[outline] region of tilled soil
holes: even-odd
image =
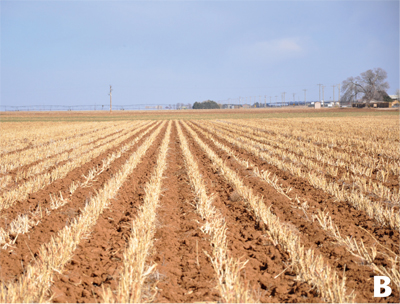
[[[244,204],[235,194],[235,190],[228,184],[197,144],[193,140],[185,129],[183,129],[185,135],[189,142],[190,148],[192,153],[198,161],[199,168],[204,179],[207,183],[207,189],[210,189],[210,193],[217,194],[214,203],[217,208],[221,211],[226,220],[228,231],[228,246],[233,256],[248,261],[243,275],[245,279],[260,298],[260,302],[320,302],[322,301],[312,287],[307,284],[299,282],[295,280],[296,276],[290,269],[285,270],[290,263],[287,253],[283,251],[280,245],[276,246],[262,233],[262,228],[259,228],[251,211],[247,210]]]
[[[356,300],[358,302],[380,302],[382,298],[373,298],[373,276],[378,274],[373,272],[370,267],[363,265],[361,260],[350,253],[342,246],[337,245],[334,239],[319,226],[317,222],[311,222],[301,210],[293,208],[291,201],[283,195],[279,193],[271,186],[254,176],[251,168],[244,168],[223,151],[219,150],[212,141],[198,133],[199,137],[205,142],[233,169],[239,174],[246,186],[252,188],[255,193],[263,196],[266,203],[279,218],[293,226],[294,233],[299,233],[302,241],[306,248],[311,248],[316,252],[323,255],[338,271],[339,277],[345,269],[348,289],[358,290]],[[376,245],[376,239],[380,240],[383,245],[398,255],[399,251],[399,232],[379,225],[364,212],[355,209],[344,202],[339,202],[330,195],[318,189],[313,188],[308,182],[301,178],[295,177],[286,172],[282,171],[258,158],[243,149],[230,146],[241,158],[250,160],[258,166],[259,170],[268,170],[282,179],[283,186],[292,187],[293,196],[296,196],[308,202],[311,208],[327,211],[344,236],[348,235],[362,240],[367,247]],[[385,254],[378,254],[374,262],[377,265],[385,266],[389,265],[388,259]],[[396,302],[399,297],[399,290],[394,288],[390,301]],[[222,144],[231,145],[220,136],[215,136]],[[387,254],[386,248],[378,247],[379,251]]]
[[[155,238],[153,253],[148,261],[156,262],[159,277],[158,290],[155,302],[216,302],[220,300],[219,291],[215,288],[217,284],[212,266],[204,251],[211,253],[210,238],[200,230],[202,219],[195,211],[194,204],[195,197],[191,189],[179,145],[179,141],[175,125],[171,135],[171,141],[168,153],[168,166],[163,186],[164,191],[160,200],[160,207],[158,211],[158,223]]]
[[[107,209],[100,216],[89,238],[81,243],[78,247],[72,260],[66,265],[66,269],[63,273],[56,276],[52,289],[53,295],[53,301],[58,303],[71,302],[83,303],[102,302],[102,288],[111,287],[114,291],[117,287],[119,271],[122,266],[123,253],[130,235],[131,223],[135,219],[138,208],[142,203],[144,195],[144,188],[150,177],[154,169],[156,156],[157,156],[162,139],[162,134],[160,134],[147,152],[147,156],[134,170],[122,186],[117,197],[113,199]],[[115,168],[119,168],[126,159],[122,159]]]
[[[392,191],[399,188],[399,181],[398,177],[390,173],[387,180],[383,184],[384,186],[389,188]],[[346,168],[342,167],[337,167],[338,171],[338,176],[332,176],[327,174],[326,176],[331,180],[335,182],[339,182],[342,178],[343,175],[347,172]],[[377,176],[377,170],[374,171],[369,179],[373,182],[380,182]],[[246,138],[259,143],[264,144],[263,140],[256,139],[246,135],[241,135],[241,137]],[[287,149],[281,148],[280,150],[282,151],[299,155],[298,153],[291,151]],[[233,131],[224,126],[218,126],[225,131],[231,132]],[[372,201],[378,201],[378,199],[374,197],[368,197]],[[276,157],[282,161],[282,157],[278,155],[273,155]],[[313,160],[314,162],[317,160],[311,157],[306,157],[307,158]],[[396,206],[394,211],[398,212],[399,208]],[[330,165],[326,164],[323,170]],[[346,188],[350,190],[350,185]],[[367,177],[362,175],[360,176],[365,178]],[[306,156],[302,155],[301,156],[304,157]]]
[[[156,270],[145,283],[156,283],[157,291],[153,302],[221,302],[224,298],[219,294],[217,276],[208,255],[212,253],[209,235],[202,231],[203,221],[196,211],[195,205],[196,195],[191,188],[175,123],[172,127],[167,158],[167,167],[164,173],[152,249],[146,261],[148,265],[156,265]],[[117,290],[124,258],[123,254],[130,236],[132,224],[145,196],[144,189],[155,169],[157,156],[166,130],[165,125],[140,162],[123,184],[118,193],[99,217],[90,234],[82,240],[71,259],[60,272],[55,271],[48,298],[55,303],[67,302],[76,303],[103,302],[103,289]],[[291,262],[288,254],[279,244],[275,244],[256,220],[254,214],[223,176],[223,172],[215,166],[185,128],[181,125],[182,129],[206,186],[207,193],[213,196],[213,204],[224,216],[227,229],[227,242],[230,256],[248,262],[241,273],[241,279],[251,291],[253,297],[261,302],[324,302],[315,287],[299,280],[290,266]],[[61,193],[70,200],[67,204],[43,216],[39,224],[31,228],[28,233],[13,236],[16,244],[0,251],[0,281],[5,282],[15,282],[26,270],[28,264],[34,263],[41,245],[49,242],[51,238],[80,214],[87,201],[112,177],[118,172],[126,161],[158,127],[159,123],[152,123],[138,133],[80,167],[73,170],[64,178],[58,180],[36,193],[31,193],[29,199],[19,202],[0,213],[0,228],[7,229],[9,223],[19,215],[34,211],[40,206],[43,210],[50,207],[50,194]],[[347,279],[346,286],[348,291],[355,290],[357,302],[398,302],[400,292],[393,286],[391,296],[384,298],[373,298],[373,276],[378,275],[349,252],[315,222],[310,221],[300,209],[294,208],[293,202],[253,175],[252,168],[245,168],[224,152],[218,149],[211,140],[196,132],[203,141],[237,173],[247,187],[260,196],[276,215],[291,228],[293,233],[298,234],[306,249],[311,248],[336,270],[340,277],[345,271]],[[235,147],[219,137],[214,137],[234,150],[236,155],[255,164],[261,170],[267,170],[277,175],[284,187],[293,187],[291,194],[308,203],[310,210],[322,209],[330,215],[342,234],[362,239],[366,247],[376,246],[377,240],[388,249],[380,248],[374,263],[379,266],[388,266],[387,249],[399,255],[399,232],[382,227],[364,213],[355,209],[343,202],[339,202],[323,191],[313,188],[307,181],[280,170],[242,149]],[[73,181],[81,182],[91,169],[102,164],[102,160],[147,130],[151,131],[101,173],[85,188],[80,187],[69,197],[69,187]],[[203,130],[200,122],[194,122]]]
[[[100,188],[112,175],[119,171],[120,167],[127,159],[145,139],[143,137],[133,148],[118,159],[104,172],[97,177],[92,183],[90,187],[77,189],[70,199],[69,203],[53,211],[47,217],[45,208],[49,207],[49,195],[52,193],[64,192],[64,197],[67,197],[68,188],[72,181],[81,179],[84,172],[89,170],[94,167],[102,164],[102,160],[110,154],[117,150],[118,146],[104,153],[82,167],[74,169],[64,178],[56,181],[35,194],[31,194],[29,199],[18,204],[6,210],[2,214],[3,220],[9,222],[18,216],[18,212],[26,215],[30,208],[35,209],[40,205],[43,211],[43,217],[38,225],[31,228],[28,233],[17,236],[14,244],[6,250],[1,250],[0,253],[1,280],[7,280],[14,279],[21,275],[28,264],[34,260],[41,245],[48,242],[52,237],[75,217],[79,215],[82,209],[89,198],[95,194],[96,189]],[[121,143],[119,147],[125,144]]]
[[[52,156],[42,159],[36,161],[21,167],[15,169],[10,171],[9,174],[14,179],[17,175],[26,171],[31,167],[36,165],[48,159],[56,158],[60,154],[67,152],[71,152],[74,150],[70,149],[65,151],[64,151]],[[35,179],[36,176],[44,174],[51,171],[57,167],[52,166],[39,173],[31,175],[31,176],[21,179],[19,183],[28,182]],[[89,144],[95,143],[99,141],[107,138],[117,134],[120,134],[119,138],[127,133],[122,130],[118,131],[98,139]],[[4,191],[8,191],[17,188],[18,184],[11,183],[0,191],[1,195]],[[61,161],[56,166],[61,166],[73,160],[74,159],[70,158],[69,159]],[[100,148],[108,143],[108,141],[99,145],[95,145],[91,150]],[[86,154],[90,152],[90,150],[80,154],[82,155]],[[90,145],[87,143],[80,146]]]

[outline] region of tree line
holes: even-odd
[[[209,100],[205,100],[207,101],[199,102],[195,102],[193,105],[193,109],[218,109],[221,107],[215,101]]]

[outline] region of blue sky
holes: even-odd
[[[394,94],[399,87],[399,1],[98,1],[3,1],[1,5],[1,105],[107,105],[109,85],[113,85],[113,103],[119,105],[192,103],[209,99],[217,101],[238,98],[260,96],[280,100],[282,92],[286,92],[286,99],[304,100],[304,89],[307,89],[307,100],[317,100],[319,96],[318,83],[325,84],[325,101],[333,98],[332,86],[340,83],[350,76],[357,76],[366,70],[381,67],[388,72],[389,94]]]

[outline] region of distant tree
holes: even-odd
[[[368,103],[372,100],[382,100],[384,97],[389,86],[388,82],[384,80],[387,78],[387,73],[381,68],[376,68],[373,70],[368,70],[360,74],[360,76],[347,78],[342,84],[342,90],[343,94],[341,100],[345,102],[356,101],[358,97],[362,97],[360,99]]]
[[[202,108],[200,103],[199,102],[195,102],[193,105],[193,109],[201,109]]]
[[[218,109],[220,108],[218,104],[215,101],[209,100],[201,102],[195,102],[193,105],[193,109]]]
[[[391,102],[394,100],[385,92],[381,92],[382,96],[382,100],[387,102]]]

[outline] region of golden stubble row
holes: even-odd
[[[271,212],[270,208],[267,208],[262,198],[254,195],[252,190],[243,184],[239,176],[235,172],[225,165],[223,160],[216,155],[198,136],[191,128],[184,124],[190,134],[210,159],[216,167],[220,168],[223,176],[230,183],[245,202],[253,211],[258,221],[265,224],[269,234],[275,243],[280,244],[289,255],[291,260],[291,265],[293,269],[297,274],[297,278],[302,281],[308,283],[316,288],[326,302],[353,302],[354,298],[354,293],[347,294],[345,283],[345,275],[344,272],[341,280],[337,273],[324,261],[323,257],[317,254],[311,249],[306,250],[302,244],[299,236],[295,235],[286,224],[280,221],[278,217]]]
[[[333,196],[340,201],[347,202],[356,209],[365,211],[369,217],[373,218],[381,224],[397,230],[400,226],[400,215],[396,212],[394,208],[387,207],[383,204],[379,202],[374,202],[358,189],[346,189],[343,185],[341,186],[335,182],[330,181],[322,174],[310,171],[303,171],[302,169],[291,162],[286,162],[279,158],[260,150],[257,145],[250,140],[245,140],[241,138],[240,140],[235,139],[229,134],[217,134],[213,128],[203,124],[204,127],[210,132],[220,137],[234,145],[247,151],[281,170],[287,171],[294,175],[305,179],[314,187],[322,190]]]
[[[116,146],[131,136],[134,131],[130,130],[124,135],[116,134],[113,136],[96,143],[95,147],[90,148],[86,148],[85,152],[80,150],[81,153],[75,158],[61,166],[55,168],[49,172],[35,176],[8,192],[3,192],[0,198],[0,211],[8,208],[16,203],[16,202],[27,198],[30,193],[36,192],[58,179],[63,178],[72,170],[82,165],[106,151]]]
[[[329,146],[315,145],[314,142],[300,141],[295,138],[283,136],[279,133],[274,132],[274,135],[264,132],[260,132],[249,126],[223,123],[218,121],[212,123],[242,136],[247,136],[253,139],[268,145],[268,146],[295,153],[299,156],[304,156],[310,159],[314,159],[323,165],[326,165],[345,168],[355,174],[362,174],[372,178],[372,173],[376,170],[380,170],[384,172],[392,172],[396,174],[400,168],[395,160],[390,161],[375,157],[362,153],[361,154],[338,151]],[[338,134],[335,136],[342,136],[342,134]]]
[[[378,154],[390,160],[399,158],[395,142],[398,141],[398,136],[400,129],[396,117],[392,116],[390,117],[362,117],[358,118],[354,117],[348,118],[312,118],[307,121],[301,118],[267,120],[263,119],[249,120],[225,120],[233,124],[247,125],[253,127],[255,131],[259,130],[263,133],[266,132],[279,134],[288,138],[292,138],[299,141],[310,142],[319,146],[326,146],[330,148],[344,149],[351,154],[365,154],[367,155]]]
[[[131,303],[150,302],[154,297],[156,293],[156,282],[148,282],[150,275],[154,272],[156,265],[147,265],[146,260],[150,253],[153,246],[156,227],[157,209],[159,205],[159,200],[164,172],[167,167],[167,155],[170,139],[172,122],[170,121],[157,158],[157,165],[149,181],[145,187],[145,194],[143,203],[140,207],[136,218],[132,223],[131,234],[126,248],[123,255],[123,265],[120,274],[118,287],[115,293],[110,289],[103,290],[103,301],[106,303]]]
[[[7,249],[7,247],[15,243],[19,234],[24,234],[29,232],[31,228],[38,225],[44,217],[48,216],[53,211],[69,203],[75,191],[79,188],[84,188],[92,186],[92,181],[94,181],[96,177],[109,168],[114,161],[119,158],[129,150],[147,134],[156,127],[152,128],[149,128],[130,142],[126,144],[117,151],[106,157],[102,161],[102,166],[97,165],[93,167],[88,171],[87,176],[83,175],[85,181],[79,182],[73,181],[68,188],[70,192],[63,195],[60,190],[59,194],[50,195],[50,208],[44,208],[39,204],[35,211],[30,211],[24,214],[21,214],[7,225],[4,229],[0,227],[0,246],[3,246],[2,249]],[[135,130],[135,131],[132,135],[138,133],[147,127],[147,123],[145,125]]]
[[[322,229],[337,241],[337,244],[342,246],[352,254],[361,260],[364,265],[372,269],[378,275],[388,276],[398,289],[400,286],[399,262],[396,254],[391,251],[374,239],[380,247],[386,249],[384,254],[388,256],[391,264],[386,267],[382,266],[378,266],[373,262],[378,253],[377,246],[369,247],[365,247],[362,239],[358,240],[350,236],[343,236],[338,228],[333,221],[328,212],[318,208],[312,212],[310,212],[308,204],[305,200],[300,197],[291,195],[291,187],[285,189],[282,185],[282,180],[275,175],[271,176],[271,173],[267,171],[260,171],[256,165],[249,160],[245,160],[238,156],[233,150],[219,142],[210,134],[205,132],[196,126],[191,124],[194,129],[205,136],[215,144],[215,146],[224,151],[238,162],[241,166],[248,168],[253,168],[253,173],[256,177],[272,186],[276,191],[291,201],[290,207],[299,209],[305,214],[305,218],[309,221],[318,223]]]
[[[363,158],[355,158],[345,163],[341,164],[334,160],[326,162],[326,165],[324,165],[325,152],[319,151],[312,153],[306,149],[302,151],[292,146],[288,145],[282,146],[279,138],[267,145],[273,147],[277,146],[280,148],[266,149],[266,146],[259,144],[260,148],[269,153],[273,153],[278,156],[284,154],[284,157],[296,164],[301,164],[310,170],[314,170],[318,172],[324,172],[332,176],[338,176],[338,171],[337,167],[345,167],[347,172],[341,175],[339,182],[346,185],[352,186],[356,186],[359,190],[367,195],[372,195],[383,202],[395,205],[400,205],[400,191],[395,189],[391,190],[383,184],[388,178],[390,169],[387,168],[387,162],[383,169],[380,165],[375,166],[376,163],[383,164],[374,159],[365,166],[357,163]],[[235,132],[236,129],[225,128],[229,131],[236,135],[237,134],[251,137],[251,138],[262,141],[262,137],[255,136],[244,132]],[[372,173],[376,169],[377,171],[379,166],[382,169],[376,173],[377,183],[372,177]],[[281,151],[290,151],[296,154],[285,153]],[[351,155],[347,153],[346,155]]]
[[[189,178],[191,186],[195,193],[196,197],[196,210],[205,222],[200,229],[210,235],[210,240],[213,251],[210,257],[213,266],[216,273],[219,292],[225,303],[242,303],[257,302],[247,287],[241,279],[240,272],[245,266],[247,262],[242,260],[233,258],[230,253],[227,244],[225,219],[219,210],[213,206],[213,199],[212,195],[208,195],[206,189],[205,184],[201,175],[196,161],[191,153],[186,139],[183,134],[179,123],[176,123],[177,129],[182,151],[185,161],[185,165]]]
[[[382,161],[370,158],[371,160],[364,165],[357,163],[363,159],[355,156],[345,161],[341,159],[330,158],[328,152],[319,150],[316,146],[306,147],[300,147],[291,143],[285,143],[284,138],[266,139],[262,136],[253,135],[248,131],[242,131],[235,127],[225,125],[220,129],[215,129],[221,132],[228,132],[231,134],[238,135],[241,140],[246,141],[247,136],[254,146],[255,145],[266,152],[278,156],[283,156],[283,160],[289,160],[297,165],[301,165],[305,167],[309,170],[313,170],[319,172],[323,172],[334,177],[338,176],[338,168],[347,169],[346,173],[340,176],[341,183],[360,184],[370,183],[368,187],[359,187],[363,192],[368,190],[367,194],[371,193],[382,199],[399,205],[400,199],[399,190],[391,190],[382,183],[387,181],[390,171],[397,172],[397,170],[389,166],[387,161]],[[372,177],[372,173],[377,170],[376,179]],[[332,148],[330,152],[337,153]],[[214,123],[209,126],[214,126]]]
[[[12,158],[16,163],[4,164],[3,162],[3,172],[5,169],[5,175],[0,177],[0,195],[2,194],[2,190],[8,188],[7,191],[13,188],[20,186],[22,180],[26,180],[37,174],[44,173],[47,169],[57,165],[61,162],[71,160],[94,147],[99,145],[99,144],[108,142],[113,138],[126,134],[129,130],[115,135],[110,138],[106,138],[95,144],[94,141],[101,137],[104,137],[117,131],[121,128],[113,126],[107,130],[102,129],[89,132],[87,136],[81,136],[77,139],[72,136],[71,142],[72,146],[68,146],[67,148],[63,145],[64,139],[56,142],[58,145],[56,148],[66,152],[59,155],[50,157],[42,157],[37,154],[33,159],[29,159],[29,155],[22,156],[17,153],[0,158],[2,162],[7,157]],[[21,166],[25,162],[21,159],[25,159],[26,164],[30,164],[40,160],[37,164],[35,164],[24,170],[18,170],[14,176],[9,173],[16,167]],[[51,146],[50,144],[35,149],[47,149]],[[74,151],[67,152],[67,151],[72,149]],[[83,148],[82,144],[87,144]],[[136,125],[132,125],[130,128],[134,127]],[[20,152],[25,154],[26,151]],[[101,133],[94,134],[99,131]],[[96,138],[92,136],[97,135]]]
[[[18,170],[15,176],[7,175],[0,179],[0,185],[4,188],[9,186],[21,184],[22,180],[26,181],[36,175],[45,173],[49,168],[56,167],[61,163],[66,161],[70,161],[80,156],[93,148],[110,141],[121,136],[125,136],[130,133],[132,128],[136,128],[141,126],[141,124],[126,125],[126,130],[109,137],[107,135],[117,132],[119,129],[107,130],[107,132],[103,134],[96,134],[99,136],[92,138],[92,136],[79,138],[79,140],[74,139],[75,141],[72,146],[64,147],[59,146],[58,148],[62,151],[59,155],[54,155],[48,158],[44,157],[40,162],[24,170]],[[99,140],[98,138],[107,137]]]
[[[42,245],[37,256],[35,261],[27,267],[23,275],[19,278],[17,282],[1,283],[0,288],[0,302],[18,303],[46,302],[49,298],[49,290],[52,283],[53,275],[54,271],[62,273],[65,265],[72,257],[77,245],[81,242],[84,237],[89,235],[92,228],[96,223],[98,218],[102,212],[109,204],[111,199],[117,195],[119,189],[127,178],[138,165],[149,148],[151,146],[165,124],[164,122],[138,149],[135,153],[133,153],[122,167],[120,171],[107,181],[101,190],[99,190],[96,195],[90,198],[79,216],[73,219],[70,225],[64,228],[53,237],[49,243]]]
[[[86,134],[80,137],[68,136],[68,139],[59,140],[49,144],[41,146],[37,146],[33,148],[11,154],[3,155],[0,159],[0,173],[6,174],[22,166],[32,164],[37,161],[44,160],[38,165],[45,167],[46,163],[50,164],[64,160],[69,158],[71,153],[67,152],[67,151],[72,149],[77,150],[84,144],[90,144],[98,139],[109,135],[116,132],[122,131],[127,128],[131,128],[135,124],[129,123],[125,123],[127,124],[115,126],[105,129],[100,129],[93,133]],[[57,155],[55,159],[51,157],[56,155]],[[38,170],[32,169],[37,172],[38,174]]]
[[[122,123],[108,122],[27,122],[1,122],[0,127],[2,136],[0,138],[0,155],[17,151],[22,149],[33,148],[40,146],[44,146],[68,138],[81,136],[93,132],[115,126]]]

